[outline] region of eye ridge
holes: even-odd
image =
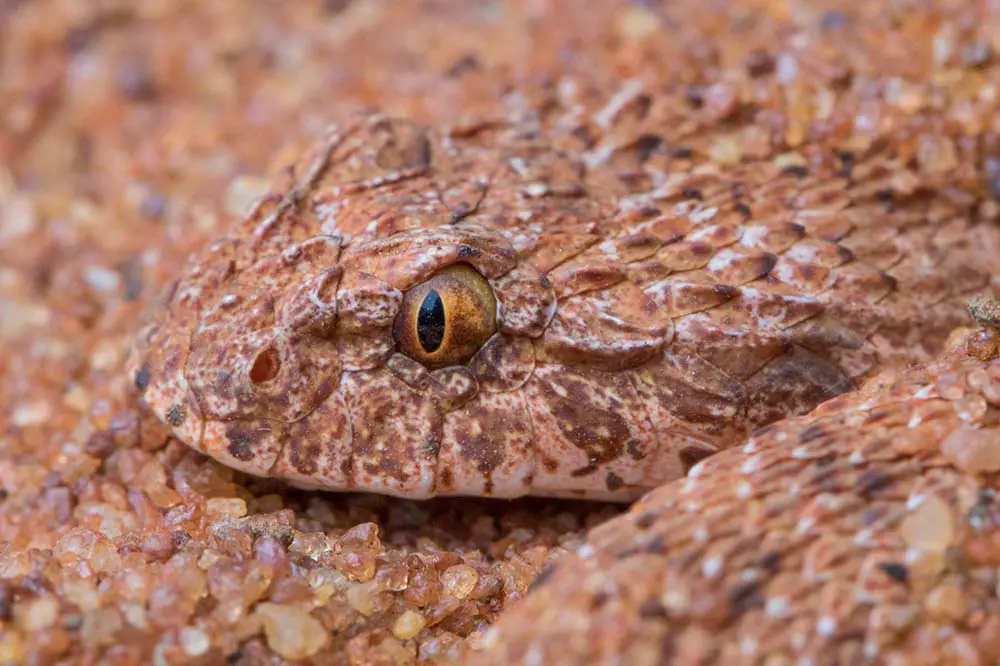
[[[435,352],[440,348],[445,336],[447,320],[443,301],[437,290],[431,289],[421,303],[417,318],[417,330],[419,343],[426,353],[431,354]]]

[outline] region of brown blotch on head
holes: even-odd
[[[620,414],[610,409],[601,409],[592,398],[587,384],[567,379],[561,382],[562,394],[547,383],[542,384],[543,394],[563,436],[567,441],[586,453],[589,464],[585,470],[578,470],[581,475],[593,471],[596,465],[609,462],[621,456],[625,448],[625,444],[632,436],[626,422]]]
[[[226,429],[226,436],[229,441],[228,450],[231,455],[238,460],[245,462],[252,460],[255,456],[253,449],[258,440],[258,435],[253,429],[240,425],[233,425]]]
[[[625,484],[624,480],[612,470],[608,470],[607,472],[605,484],[608,491],[613,492],[622,488]]]
[[[492,474],[504,461],[503,432],[494,431],[490,433],[484,432],[476,436],[465,433],[462,440],[461,457],[473,463],[479,472],[485,474]]]
[[[452,470],[446,467],[440,471],[438,478],[438,491],[452,491],[455,487],[455,483],[454,474]]]
[[[298,472],[306,476],[315,474],[318,469],[318,465],[317,461],[320,455],[320,448],[318,443],[314,439],[310,442],[304,442],[300,437],[291,437],[287,444],[291,464]]]
[[[592,461],[586,465],[573,470],[570,472],[571,476],[577,478],[587,476],[591,474],[596,471],[598,467],[596,463]]]

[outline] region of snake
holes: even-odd
[[[525,600],[503,614],[471,657],[472,663],[987,664],[1000,659],[996,482],[1000,453],[995,437],[1000,390],[995,321],[970,327],[969,300],[989,306],[1000,249],[997,166],[987,131],[965,136],[935,120],[935,108],[884,110],[883,123],[849,123],[866,102],[864,86],[845,91],[818,131],[778,140],[751,122],[752,94],[724,81],[692,90],[651,76],[622,77],[584,74],[507,93],[484,109],[432,124],[375,109],[343,114],[275,175],[266,192],[168,283],[136,335],[126,369],[142,399],[182,442],[231,468],[305,489],[372,492],[420,500],[438,496],[514,498],[526,495],[635,503],[622,515],[594,529],[579,551],[542,575]],[[740,80],[774,82],[774,69],[756,62]]]

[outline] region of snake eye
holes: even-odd
[[[400,351],[432,369],[463,364],[468,361],[495,332],[497,307],[493,292],[485,278],[466,264],[456,264],[443,269],[424,282],[412,288],[406,293],[394,326],[394,337]]]

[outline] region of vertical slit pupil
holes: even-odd
[[[445,332],[445,314],[443,302],[437,291],[431,290],[422,301],[417,318],[417,330],[419,342],[426,353],[432,353],[438,350],[443,340]]]

